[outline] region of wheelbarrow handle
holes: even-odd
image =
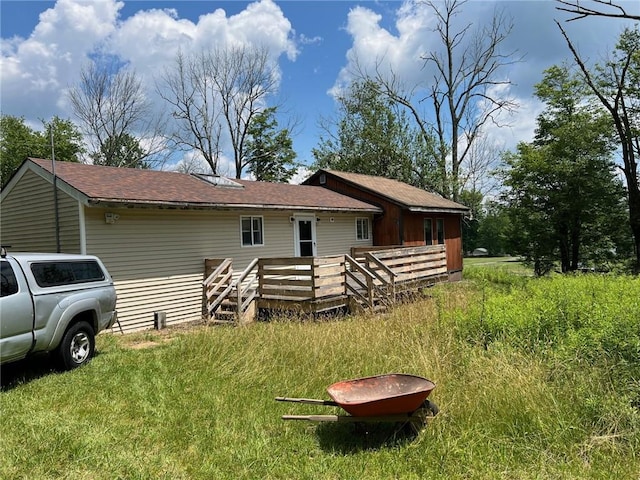
[[[301,403],[310,404],[330,406],[340,406],[336,402],[329,400],[314,399],[302,398],[277,397],[275,399],[276,401]]]

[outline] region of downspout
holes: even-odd
[[[51,146],[52,162],[53,184],[54,201],[55,223],[56,251],[57,253],[61,253],[60,234],[59,209],[58,204],[57,177],[55,167],[55,156],[53,136],[53,125],[50,125],[50,136]]]
[[[88,254],[87,253],[86,236],[86,226],[84,206],[80,200],[78,201],[79,217],[80,239],[80,253],[84,255]]]

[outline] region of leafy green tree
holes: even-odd
[[[54,117],[48,122],[43,122],[43,131],[37,131],[26,125],[24,118],[7,115],[1,115],[0,120],[0,161],[1,181],[3,186],[24,160],[28,157],[52,158],[51,133],[53,129],[53,150],[56,160],[77,162],[84,151],[82,136],[75,125],[70,121]]]
[[[479,242],[478,235],[479,228],[484,216],[483,205],[483,197],[482,193],[476,190],[463,190],[460,196],[460,202],[471,209],[471,215],[467,218],[463,218],[462,230],[462,234],[464,241],[464,250],[468,252],[480,247],[485,247]]]
[[[0,171],[2,186],[6,183],[13,173],[27,156],[35,156],[40,146],[36,138],[36,133],[29,127],[25,123],[23,118],[5,115],[0,118]]]
[[[53,141],[55,158],[57,161],[80,162],[86,150],[83,141],[83,137],[77,126],[70,119],[62,119],[55,115],[49,122],[43,122],[44,129],[38,133],[42,143],[42,152],[39,156],[43,158],[47,158],[51,156],[51,130],[53,130]]]
[[[484,212],[478,226],[477,237],[478,246],[486,248],[489,254],[494,256],[509,253],[507,246],[507,235],[509,227],[509,220],[507,212],[503,205],[495,201],[485,202]]]
[[[638,165],[640,157],[640,31],[637,26],[633,28],[625,28],[613,53],[605,62],[597,65],[590,71],[560,24],[556,21],[592,94],[607,112],[616,132],[618,145],[621,151],[622,163],[621,168],[626,181],[629,223],[634,238],[635,260],[635,271],[640,274],[640,169]]]
[[[115,136],[112,136],[103,141],[98,152],[90,154],[94,164],[99,165],[145,169],[151,168],[150,164],[146,161],[147,155],[140,145],[140,142],[134,137],[126,133]]]
[[[393,100],[386,96],[379,94],[379,88],[371,79],[353,83],[346,93],[338,98],[340,118],[332,125],[323,125],[328,136],[321,137],[319,145],[312,150],[316,168],[328,168],[396,179],[423,188],[432,188],[435,182],[434,169],[435,141],[429,137],[429,141],[416,129],[412,127],[405,113],[401,111]]]
[[[271,107],[255,114],[249,125],[248,132],[249,138],[246,143],[245,150],[245,164],[257,181],[280,182],[286,183],[294,176],[299,166],[295,161],[296,155],[292,145],[292,140],[288,129],[277,130],[278,124],[275,118],[276,107]]]
[[[584,83],[566,67],[555,67],[546,70],[544,80],[536,86],[536,95],[546,103],[547,107],[537,120],[538,126],[534,142],[530,144],[520,143],[517,153],[506,155],[505,185],[510,189],[505,195],[512,224],[510,245],[514,253],[521,254],[534,265],[537,274],[544,274],[558,259],[563,272],[577,270],[589,251],[598,251],[602,245],[614,247],[619,229],[608,220],[623,214],[624,187],[616,176],[612,159],[613,147],[611,125],[604,113],[585,103],[586,92]]]

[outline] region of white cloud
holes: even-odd
[[[47,118],[57,113],[66,116],[64,112],[58,112],[58,98],[62,89],[75,80],[79,66],[94,49],[96,44],[100,43],[114,31],[117,14],[124,4],[112,0],[86,3],[73,0],[59,0],[54,7],[45,11],[40,15],[39,23],[27,39],[14,38],[7,42],[3,40],[2,55],[0,62],[0,78],[3,113],[23,115],[28,119]]]
[[[179,17],[175,9],[157,9],[141,10],[125,20],[119,19],[119,13],[125,4],[121,1],[107,0],[88,2],[84,0],[58,0],[54,6],[41,14],[37,25],[28,38],[2,39],[2,57],[0,61],[0,89],[3,113],[25,117],[29,122],[39,118],[47,119],[56,114],[65,117],[73,117],[65,96],[66,89],[77,82],[81,68],[95,53],[113,55],[128,63],[138,73],[150,92],[153,92],[154,77],[173,61],[179,49],[187,53],[226,43],[252,43],[265,45],[276,62],[283,55],[294,61],[298,53],[291,24],[273,0],[260,0],[250,4],[237,15],[227,16],[222,8],[201,16],[196,23]]]
[[[510,124],[502,128],[487,124],[486,133],[494,136],[496,144],[511,148],[521,141],[530,141],[533,136],[536,118],[542,107],[539,101],[533,97],[533,85],[541,80],[545,69],[571,59],[571,55],[554,21],[563,19],[552,2],[490,1],[472,1],[464,4],[454,19],[454,33],[469,25],[467,39],[471,38],[476,30],[489,23],[494,15],[503,11],[506,22],[513,22],[513,30],[502,45],[502,53],[515,53],[514,59],[524,55],[524,61],[505,66],[497,73],[512,82],[509,89],[495,94],[511,96],[519,105],[519,109],[507,118],[503,115],[502,120]],[[350,83],[357,71],[386,76],[393,74],[395,80],[408,91],[415,92],[414,105],[425,108],[424,115],[429,116],[428,102],[417,102],[427,96],[433,77],[432,64],[426,64],[422,57],[428,52],[442,48],[442,43],[434,29],[436,19],[432,10],[426,3],[418,0],[407,0],[397,7],[395,19],[391,22],[375,10],[380,7],[374,3],[354,8],[349,12],[346,30],[353,40],[346,56],[346,61],[329,93],[334,96]],[[592,62],[603,58],[604,53],[610,51],[625,23],[617,21],[612,23],[602,19],[581,21],[563,25],[582,53]]]

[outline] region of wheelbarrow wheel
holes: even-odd
[[[422,408],[430,412],[431,412],[432,416],[436,416],[439,412],[439,408],[436,403],[428,399],[426,399],[423,403],[421,408]]]

